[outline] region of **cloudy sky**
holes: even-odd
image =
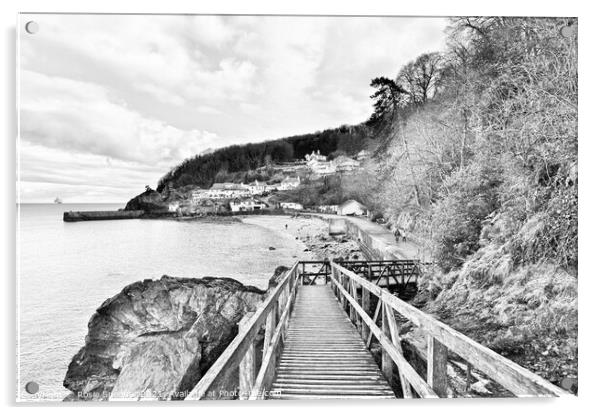
[[[421,18],[163,16],[54,15],[20,15],[20,62],[20,178],[19,189],[22,202],[50,202],[58,195],[66,202],[125,202],[148,184],[153,187],[164,173],[184,159],[203,151],[233,144],[271,139],[365,121],[371,112],[369,79],[381,75],[393,77],[402,65],[421,53],[443,49],[446,19]],[[38,23],[38,33],[28,34],[23,27],[30,19]]]

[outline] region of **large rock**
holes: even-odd
[[[72,358],[63,385],[73,393],[65,399],[74,400],[172,399],[191,389],[237,334],[237,324],[246,313],[254,311],[265,297],[265,292],[253,287],[246,286],[232,279],[207,277],[200,279],[187,279],[164,276],[159,280],[146,280],[134,283],[126,287],[117,295],[105,301],[92,317],[89,323],[85,346]]]
[[[169,203],[165,200],[161,194],[151,189],[149,189],[144,192],[136,196],[129,201],[126,205],[125,210],[143,210],[147,212],[166,211],[169,209]]]

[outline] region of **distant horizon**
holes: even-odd
[[[19,112],[20,198],[23,202],[46,203],[56,197],[90,203],[100,200],[126,201],[145,190],[146,184],[154,188],[160,178],[172,168],[191,156],[231,145],[267,141],[366,121],[372,112],[370,80],[380,76],[395,77],[401,66],[425,52],[439,51],[445,48],[446,17],[242,16],[44,14],[21,14],[19,26]],[[25,32],[25,23],[35,20],[39,29],[34,35]]]
[[[123,204],[125,207],[126,202],[71,202],[64,202],[60,203],[48,202],[16,202],[16,205],[28,205],[32,204],[47,205],[73,205],[77,204],[80,205],[95,205],[112,204],[110,205],[117,204]]]

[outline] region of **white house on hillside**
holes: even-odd
[[[331,159],[331,161],[320,161],[313,159],[307,162],[307,166],[312,172],[316,174],[323,175],[334,174],[336,171],[336,166]]]
[[[207,192],[209,198],[213,199],[236,198],[243,197],[247,197],[251,195],[249,188],[245,184],[226,183],[214,183],[212,187]]]
[[[339,215],[343,215],[362,216],[366,215],[368,211],[365,205],[360,203],[355,200],[349,200],[344,202],[338,206],[337,213]]]
[[[356,154],[355,158],[357,159],[355,160],[361,161],[367,159],[370,155],[370,153],[369,152],[365,150],[361,150],[360,152]]]
[[[194,204],[198,204],[204,199],[209,199],[209,190],[205,189],[198,189],[191,192],[191,197],[192,201]]]
[[[320,154],[320,150],[317,150],[317,152],[313,150],[311,154],[306,154],[305,156],[305,160],[308,162],[313,160],[318,161],[326,161],[327,159],[327,157],[323,155]]]
[[[278,183],[277,189],[280,191],[284,191],[293,189],[299,186],[301,181],[298,175],[296,178],[289,178],[289,176],[287,176],[284,180],[283,179],[279,185]]]
[[[268,191],[268,187],[267,183],[263,182],[260,182],[256,180],[248,185],[247,186],[252,195],[260,195]]]
[[[350,172],[355,170],[360,167],[360,162],[346,156],[339,156],[333,161],[336,166],[336,171],[342,173]]]

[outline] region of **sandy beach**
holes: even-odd
[[[345,236],[340,236],[334,237],[328,234],[328,224],[319,218],[304,216],[297,217],[277,215],[273,216],[258,215],[256,216],[246,216],[241,218],[244,223],[260,226],[282,234],[294,239],[305,246],[305,250],[299,255],[299,260],[322,260],[332,258],[340,258],[357,260],[361,259],[365,259],[357,243]]]

